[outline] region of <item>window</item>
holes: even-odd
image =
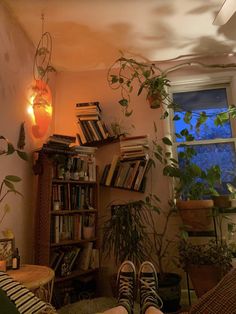
[[[178,114],[180,120],[173,121],[172,129],[173,134],[178,133],[183,129],[187,129],[194,137],[194,141],[188,142],[189,145],[193,146],[197,154],[193,157],[193,161],[204,170],[214,165],[219,165],[221,169],[221,174],[222,184],[219,190],[220,193],[229,193],[227,189],[227,183],[236,184],[236,169],[235,134],[231,120],[221,126],[216,126],[214,123],[215,114],[226,111],[230,104],[230,88],[229,84],[219,84],[221,85],[193,88],[187,88],[189,89],[173,91],[173,101],[180,107],[182,112]],[[210,117],[206,121],[198,130],[194,127],[196,125],[197,119],[203,110]],[[174,140],[174,146],[177,153],[181,151],[182,140],[175,136],[173,136]],[[194,113],[190,124],[184,122],[184,114],[189,111]]]

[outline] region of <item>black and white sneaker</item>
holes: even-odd
[[[158,294],[158,279],[157,274],[155,268],[153,264],[147,261],[141,264],[139,271],[139,278],[140,300],[140,314],[144,314],[148,307],[152,306],[158,309],[162,309],[163,303],[161,299]]]
[[[124,261],[120,267],[118,273],[117,277],[118,299],[118,305],[121,305],[126,308],[128,314],[133,314],[134,300],[136,288],[136,270],[134,264],[130,261]]]

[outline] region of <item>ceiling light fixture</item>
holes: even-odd
[[[49,32],[44,32],[44,16],[42,13],[42,35],[40,39],[35,53],[33,69],[33,74],[35,82],[32,88],[32,93],[30,101],[30,106],[28,110],[32,118],[32,133],[35,138],[42,138],[47,133],[52,117],[52,98],[50,89],[48,85],[49,78],[48,73],[56,70],[51,66],[52,40],[51,36]]]

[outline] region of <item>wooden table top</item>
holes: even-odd
[[[20,269],[14,270],[8,270],[7,273],[15,280],[19,282],[25,286],[27,288],[31,290],[34,290],[42,286],[43,286],[53,280],[54,276],[54,271],[50,268],[46,266],[24,264],[26,265],[21,265]]]

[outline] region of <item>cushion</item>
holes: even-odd
[[[12,313],[32,314],[51,313],[56,313],[52,306],[46,303],[35,296],[33,292],[26,288],[21,284],[10,277],[7,273],[0,271],[0,288],[14,305],[17,311]],[[7,312],[10,313],[12,312]]]

